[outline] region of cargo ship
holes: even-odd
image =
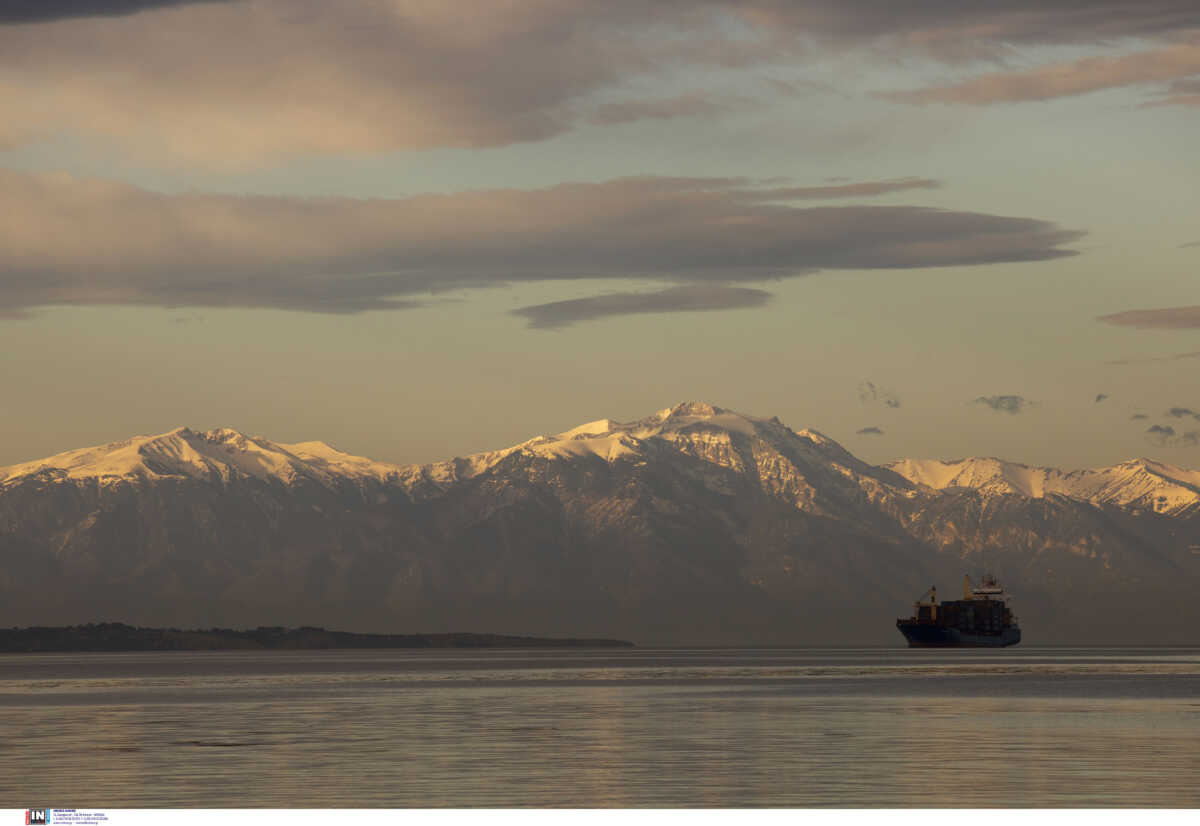
[[[964,594],[961,600],[937,602],[936,587],[932,587],[916,601],[914,615],[910,618],[897,620],[897,627],[905,637],[910,647],[1002,647],[1018,644],[1021,639],[1021,631],[1008,605],[1008,598],[993,576],[984,576],[979,585],[973,585],[967,575],[964,579]]]

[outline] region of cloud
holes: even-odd
[[[230,2],[230,0],[6,0],[0,7],[0,25],[34,23],[81,17],[116,16],[127,15],[150,9],[182,5],[200,2]]]
[[[756,289],[708,285],[694,285],[669,288],[654,292],[623,292],[529,306],[514,310],[512,314],[529,319],[529,328],[548,329],[561,328],[580,321],[593,320],[618,315],[709,311],[761,307],[772,299],[771,293]]]
[[[1191,329],[1200,327],[1200,306],[1179,307],[1145,310],[1131,310],[1098,317],[1098,321],[1121,326],[1127,326],[1144,329]]]
[[[1091,57],[1065,63],[1052,64],[1025,71],[991,73],[962,83],[916,90],[882,93],[882,97],[899,102],[918,103],[990,104],[1003,102],[1032,101],[1078,95],[1111,88],[1171,80],[1200,73],[1200,43],[1176,43],[1165,47],[1117,57]]]
[[[1142,364],[1163,363],[1189,359],[1200,358],[1200,351],[1194,351],[1182,353],[1174,354],[1163,356],[1139,357],[1108,361],[1104,364],[1111,365],[1122,365],[1120,366]]]
[[[1170,87],[1170,91],[1185,94],[1200,94],[1200,78],[1184,80],[1174,82]]]
[[[901,401],[892,391],[876,386],[873,382],[865,381],[858,386],[860,403],[867,404],[881,401],[887,408],[896,409],[901,407]]]
[[[359,153],[435,147],[491,147],[546,139],[586,125],[674,117],[712,117],[753,103],[710,93],[728,73],[749,69],[793,70],[818,63],[833,49],[863,48],[862,55],[890,63],[913,55],[945,61],[993,60],[1020,46],[1057,43],[1106,44],[1120,37],[1173,38],[1200,24],[1194,0],[1070,0],[984,4],[923,0],[902,4],[824,0],[514,0],[481,0],[465,15],[457,4],[409,0],[268,0],[176,3],[169,0],[20,0],[5,5],[8,23],[43,20],[34,37],[25,25],[0,26],[0,145],[38,135],[73,134],[98,139],[148,159],[208,165],[251,165],[315,153]],[[1126,59],[1107,74],[1093,65],[1046,70],[1070,91],[1137,78],[1182,78],[1188,44],[1153,49],[1138,61]],[[633,91],[682,77],[704,77],[705,87],[658,100]],[[1011,82],[983,79],[979,83],[1004,97]],[[95,17],[139,10],[143,13],[101,20]],[[1039,76],[1015,85],[1046,86]]]
[[[1144,420],[1149,418],[1148,414],[1140,413],[1136,413],[1130,416],[1130,420]]]
[[[1109,398],[1107,394],[1101,393],[1096,395],[1094,403],[1099,403]]]
[[[931,179],[910,177],[881,181],[852,183],[814,187],[792,187],[761,190],[763,200],[782,200],[829,199],[873,196],[914,189],[936,189],[941,187],[941,182]]]
[[[1150,101],[1142,105],[1147,107],[1162,106],[1200,106],[1200,78],[1175,81],[1170,84],[1165,91],[1165,97]],[[1182,245],[1187,247],[1200,245],[1200,242]]]
[[[1146,432],[1149,438],[1160,444],[1164,444],[1175,437],[1176,433],[1175,429],[1168,425],[1162,425],[1154,424],[1149,427]]]
[[[981,404],[996,412],[1001,412],[1016,415],[1026,408],[1035,404],[1019,395],[996,395],[986,397],[982,396],[975,399],[971,404]]]
[[[599,125],[614,125],[634,122],[647,119],[670,119],[684,117],[710,117],[721,113],[751,107],[753,102],[743,98],[721,97],[698,94],[690,94],[667,99],[611,102],[597,106],[588,118],[588,122]]]
[[[1200,445],[1200,431],[1187,431],[1177,434],[1174,428],[1168,425],[1151,425],[1146,432],[1148,440],[1159,446],[1195,446]]]
[[[1200,420],[1200,413],[1197,412],[1185,407],[1171,407],[1166,413],[1165,415],[1175,418],[1184,418],[1191,417]]]
[[[798,276],[820,269],[892,269],[1051,260],[1075,253],[1060,246],[1082,235],[1040,220],[907,206],[799,206],[774,201],[744,178],[627,178],[597,183],[572,183],[531,190],[490,190],[390,199],[310,198],[158,193],[111,181],[0,170],[0,312],[11,317],[36,306],[115,304],[264,307],[334,312],[413,307],[421,294],[526,281],[645,278],[678,285],[723,284]]]
[[[952,0],[915,0],[901,4],[878,0],[847,3],[834,0],[771,0],[741,3],[746,19],[794,32],[803,27],[822,36],[855,41],[893,39],[913,50],[923,49],[950,57],[963,54],[968,45],[1008,44],[1091,43],[1126,37],[1157,37],[1174,34],[1183,29],[1200,26],[1200,11],[1191,0],[1009,0],[995,3],[963,3]]]
[[[877,427],[871,426],[856,431],[856,435],[883,435],[884,431]]]

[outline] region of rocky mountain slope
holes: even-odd
[[[1027,642],[1191,641],[1200,613],[1189,596],[1200,583],[1200,474],[1143,459],[1095,471],[1066,472],[990,460],[906,460],[881,468],[864,463],[822,434],[693,401],[626,424],[604,419],[489,453],[420,466],[397,466],[348,455],[320,442],[283,444],[222,429],[199,433],[185,428],[0,468],[0,625],[58,624],[107,620],[187,626],[311,624],[381,632],[479,631],[552,636],[623,636],[641,642],[902,643],[893,622],[929,584],[955,585],[965,572],[995,571],[1015,595]]]

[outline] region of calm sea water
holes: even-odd
[[[0,655],[0,806],[101,807],[692,807],[696,806],[849,807],[1200,807],[1200,649],[1016,649],[1003,650],[755,650],[259,652]]]

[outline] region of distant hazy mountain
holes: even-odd
[[[1067,472],[988,459],[904,460],[882,468],[864,463],[822,434],[693,401],[626,424],[603,419],[505,449],[428,465],[397,466],[348,455],[320,442],[284,444],[223,429],[200,433],[185,428],[0,468],[0,625],[60,624],[107,620],[186,626],[309,624],[398,633],[465,631],[553,636],[622,636],[641,642],[806,643],[904,643],[893,622],[930,583],[951,595],[965,573],[996,572],[1012,594],[1026,642],[1194,642],[1200,611],[1193,597],[1200,580],[1200,473],[1141,459],[1098,470]]]

